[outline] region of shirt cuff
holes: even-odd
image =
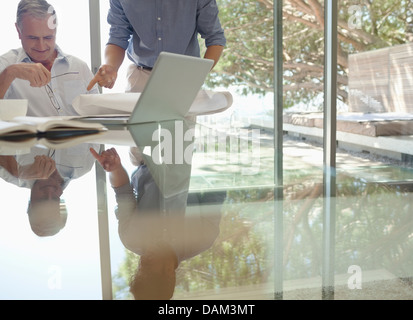
[[[126,51],[127,50],[129,45],[129,41],[127,41],[114,37],[110,37],[107,43],[107,45],[111,44],[116,45],[120,47]]]

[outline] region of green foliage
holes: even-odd
[[[220,15],[221,22],[224,28],[227,39],[227,47],[224,53],[221,61],[217,66],[208,82],[210,86],[228,86],[232,85],[244,87],[244,93],[258,93],[262,94],[272,90],[273,84],[273,21],[272,12],[257,1],[253,1],[234,0],[232,1],[219,1]]]
[[[273,48],[273,0],[218,0],[221,21],[226,33],[227,45],[221,60],[207,81],[210,86],[239,86],[242,94],[264,94],[273,91],[274,79]],[[348,94],[346,90],[347,81],[348,55],[357,52],[362,52],[413,41],[413,2],[409,0],[398,1],[386,0],[339,0],[339,89],[339,95],[345,102]],[[309,101],[323,90],[324,36],[323,1],[318,1],[319,6],[304,0],[294,1],[285,0],[283,26],[285,106],[290,106],[297,102]],[[361,29],[352,27],[349,23],[354,18],[355,12],[350,11],[351,6],[356,6],[361,14]]]

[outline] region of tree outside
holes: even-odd
[[[217,0],[220,10],[220,16],[228,41],[222,60],[209,80],[209,85],[230,86],[239,86],[243,94],[265,94],[273,91],[273,0]],[[383,0],[339,0],[339,20],[338,25],[339,51],[338,62],[339,66],[338,83],[338,93],[340,100],[346,102],[348,98],[348,54],[366,51],[403,44],[413,41],[413,2],[406,0],[399,1]],[[298,102],[308,101],[323,92],[324,34],[324,1],[316,0],[285,0],[283,6],[283,39],[285,108],[288,108]]]

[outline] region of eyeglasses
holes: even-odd
[[[59,112],[61,109],[61,107],[54,93],[54,92],[49,84],[48,83],[45,87],[46,91],[51,102],[54,108]],[[67,75],[75,74],[79,74],[79,72],[69,72],[65,73],[51,77],[51,79]]]
[[[54,108],[58,111],[62,110],[61,109],[61,108],[52,89],[48,83],[45,87],[49,98]]]
[[[59,74],[61,75],[52,76],[51,79],[52,79],[66,75],[80,74],[78,73],[80,72],[66,72],[68,73]]]
[[[64,167],[65,168],[81,169],[84,167],[82,166],[75,166],[60,164],[55,162],[56,166]],[[55,160],[54,158],[56,151],[55,149],[50,149],[48,150],[48,154],[47,156],[52,159]]]

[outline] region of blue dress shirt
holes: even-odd
[[[217,45],[225,46],[226,42],[225,36],[218,17],[218,8],[215,0],[110,0],[110,7],[108,15],[108,23],[111,25],[108,44],[114,44],[126,50],[129,58],[137,65],[148,67],[153,67],[159,53],[163,51],[200,57],[200,51],[198,39],[198,33],[204,39],[206,46]]]

